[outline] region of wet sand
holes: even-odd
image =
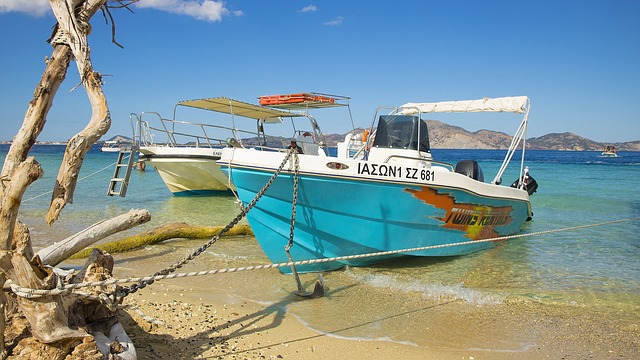
[[[126,297],[124,303],[137,306],[146,315],[161,321],[163,325],[151,324],[131,308],[121,311],[121,322],[135,345],[139,359],[417,359],[640,359],[640,304],[635,301],[624,307],[601,304],[587,306],[574,302],[539,301],[532,297],[506,298],[496,302],[477,302],[444,296],[431,298],[418,291],[400,291],[396,288],[376,287],[363,280],[362,273],[369,274],[381,269],[360,268],[325,273],[326,296],[315,299],[303,299],[293,294],[295,287],[292,275],[283,275],[275,269],[160,280]],[[201,244],[200,240],[178,240],[161,243],[141,250],[115,255],[115,278],[147,276],[180,260]],[[177,272],[186,272],[261,264],[268,262],[252,237],[238,237],[218,243]],[[307,290],[313,284],[316,274],[303,274],[302,278]],[[71,265],[81,266],[84,261],[75,259]]]
[[[534,301],[508,301],[495,305],[479,305],[456,301],[422,300],[418,309],[389,304],[397,307],[393,313],[382,318],[359,319],[326,331],[318,331],[307,325],[304,320],[286,309],[303,301],[319,304],[327,299],[301,300],[294,295],[288,295],[275,303],[262,303],[249,300],[238,295],[226,281],[213,287],[210,277],[192,277],[177,280],[162,280],[127,297],[124,303],[137,305],[144,314],[162,321],[163,325],[150,324],[132,309],[122,312],[121,321],[135,344],[139,359],[355,359],[359,358],[380,359],[542,359],[635,359],[639,357],[640,313],[637,308],[624,311],[600,307],[595,309],[578,306],[542,304]],[[429,320],[406,328],[406,332],[418,332],[425,340],[422,345],[393,341],[381,338],[370,340],[349,337],[353,329],[391,321],[406,321],[418,314]]]

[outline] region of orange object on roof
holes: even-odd
[[[267,106],[271,105],[294,104],[311,102],[312,103],[335,103],[335,98],[307,93],[299,93],[295,94],[273,95],[265,96],[261,96],[259,99],[260,105]]]

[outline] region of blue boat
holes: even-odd
[[[362,134],[351,133],[339,144],[336,156],[308,147],[300,153],[236,147],[223,149],[218,165],[225,171],[234,185],[239,199],[247,206],[261,195],[246,217],[260,245],[271,261],[277,263],[289,261],[285,246],[294,261],[330,259],[297,266],[298,272],[313,272],[330,270],[346,266],[364,266],[404,256],[450,256],[467,254],[494,246],[494,241],[480,241],[517,233],[532,214],[529,198],[538,186],[524,166],[524,151],[529,102],[527,97],[502,98],[432,103],[409,103],[399,107],[378,109],[371,127]],[[482,170],[475,160],[463,159],[455,165],[437,161],[431,157],[426,115],[436,112],[475,112],[479,111],[512,112],[525,115],[500,169],[492,181],[485,182]],[[521,149],[520,176],[513,184],[502,185],[502,176],[517,149]],[[290,268],[280,267],[281,271],[289,273]],[[275,180],[269,184],[269,179],[277,173]],[[265,184],[269,185],[265,192],[260,193]],[[288,103],[285,108],[292,111],[292,105]],[[292,237],[292,216],[295,218]]]

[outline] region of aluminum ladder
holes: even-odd
[[[136,145],[128,148],[122,148],[119,152],[112,179],[110,181],[107,196],[116,196],[125,197],[127,190],[134,161],[134,152],[137,151]]]

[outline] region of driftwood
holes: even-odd
[[[87,37],[91,31],[89,21],[100,8],[111,17],[106,2],[115,1],[121,8],[128,5],[116,0],[49,0],[57,22],[51,41],[53,48],[52,56],[46,60],[46,68],[30,102],[22,126],[14,138],[6,157],[0,175],[0,271],[3,277],[22,287],[32,289],[53,289],[64,280],[50,268],[45,267],[33,253],[28,228],[18,221],[19,207],[26,188],[44,174],[39,163],[28,154],[42,130],[58,89],[65,77],[71,60],[76,60],[82,86],[88,96],[92,112],[87,127],[68,141],[64,157],[58,174],[46,219],[49,224],[53,223],[67,203],[72,203],[74,190],[85,155],[94,143],[108,131],[111,122],[106,99],[102,91],[102,78],[92,67]],[[100,359],[114,356],[111,347],[109,353],[101,353],[92,333],[111,334],[118,321],[114,306],[107,306],[101,301],[80,298],[75,295],[57,295],[47,294],[41,297],[22,297],[7,291],[4,306],[4,337],[0,355],[17,358],[46,359]],[[83,273],[90,278],[109,278],[113,261],[109,254],[98,253],[86,263]],[[108,292],[115,289],[106,288],[95,291]],[[122,334],[116,326],[114,333]],[[3,302],[0,296],[0,307]]]
[[[64,340],[82,338],[88,334],[83,331],[69,328],[67,313],[61,296],[49,296],[44,298],[28,299],[17,296],[17,303],[22,313],[29,322],[32,335],[40,341],[46,344]],[[31,264],[23,255],[4,251],[0,255],[0,263],[2,267],[9,270],[7,274],[8,278],[13,280],[18,286],[34,289],[51,289],[55,288],[57,277],[52,271],[40,266]]]
[[[161,242],[165,240],[178,238],[199,239],[203,239],[217,235],[224,227],[223,226],[207,227],[189,225],[185,223],[170,223],[142,233],[119,240],[99,245],[95,247],[110,253],[116,253],[130,251]],[[238,235],[252,235],[252,229],[247,225],[236,225],[228,231],[225,235],[233,236]],[[86,258],[90,253],[92,249],[86,249],[76,253],[69,258],[73,259]]]
[[[94,336],[96,344],[101,353],[107,356],[111,354],[124,354],[119,358],[128,359],[136,359],[135,348],[117,319],[115,304],[108,306],[96,300],[78,297],[70,307],[71,311],[78,314],[71,317],[78,326],[85,328]],[[70,283],[94,282],[108,280],[112,278],[114,262],[111,255],[97,249],[93,249],[82,270],[70,279]],[[117,292],[117,285],[104,285],[98,288],[87,288],[89,293],[95,296],[105,293],[109,294]]]
[[[11,169],[10,177],[12,181],[3,181],[6,175],[3,173],[0,189],[0,229],[4,229],[0,233],[0,245],[3,250],[15,249],[13,242],[14,229],[16,225],[19,206],[23,195],[28,186],[42,176],[43,172],[39,164],[31,157]]]
[[[4,342],[4,334],[6,325],[4,316],[6,304],[6,298],[3,291],[0,291],[0,314],[3,314],[0,317],[0,359],[4,359],[7,357],[7,353],[5,349]],[[6,277],[4,273],[0,273],[0,284],[4,284],[6,280]]]
[[[84,156],[91,148],[94,143],[98,140],[109,130],[111,121],[106,98],[102,90],[102,76],[93,70],[87,36],[91,31],[91,27],[88,21],[108,0],[49,0],[50,4],[58,23],[56,32],[51,42],[54,48],[60,46],[71,49],[76,61],[82,84],[89,98],[92,114],[89,122],[85,128],[69,140],[53,191],[52,199],[46,219],[48,224],[52,224],[58,218],[61,211],[67,203],[73,203],[73,195]]]
[[[97,242],[112,234],[120,232],[149,221],[151,218],[149,211],[145,209],[132,210],[127,213],[108,220],[102,221],[91,226],[74,235],[52,245],[37,252],[43,264],[54,266],[81,250],[96,242]]]

